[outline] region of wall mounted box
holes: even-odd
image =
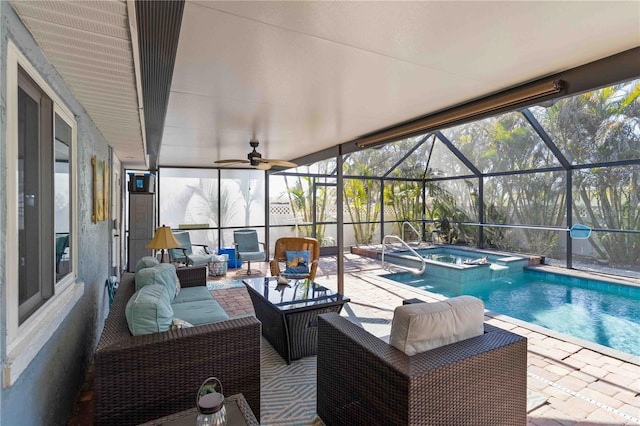
[[[149,174],[137,174],[129,173],[129,181],[128,188],[129,192],[138,192],[155,193],[155,175]]]

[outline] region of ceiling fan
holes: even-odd
[[[289,161],[273,159],[268,159],[262,158],[262,156],[256,149],[260,143],[256,140],[250,140],[250,146],[254,148],[247,156],[247,160],[239,159],[218,160],[213,163],[218,164],[228,165],[235,164],[249,164],[259,170],[268,170],[275,166],[289,168],[297,167],[297,164]]]

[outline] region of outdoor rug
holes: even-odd
[[[245,286],[241,279],[233,279],[235,280],[213,281],[207,281],[207,288],[209,291],[236,288],[244,288]]]
[[[261,354],[261,425],[276,425],[280,426],[293,425],[310,425],[319,426],[325,424],[316,416],[316,356],[305,357],[288,365],[266,340],[262,337]]]

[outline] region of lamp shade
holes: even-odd
[[[150,243],[145,248],[157,250],[166,249],[177,248],[181,246],[177,241],[174,236],[170,228],[164,225],[157,228],[154,236]]]

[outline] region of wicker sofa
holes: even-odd
[[[135,291],[134,273],[125,273],[122,277],[95,353],[95,377],[94,381],[95,425],[128,425],[138,424],[193,407],[197,390],[206,377],[215,376],[220,380],[227,395],[242,393],[256,416],[260,419],[260,346],[261,324],[255,317],[249,316],[198,326],[138,336],[131,335],[125,316],[125,306]],[[206,284],[206,268],[179,268],[177,272],[182,288]]]
[[[404,425],[506,425],[511,426],[526,425],[527,342],[526,338],[484,323],[485,334],[409,356],[339,315],[332,313],[320,315],[318,322],[317,385],[317,413],[327,426],[383,424]]]

